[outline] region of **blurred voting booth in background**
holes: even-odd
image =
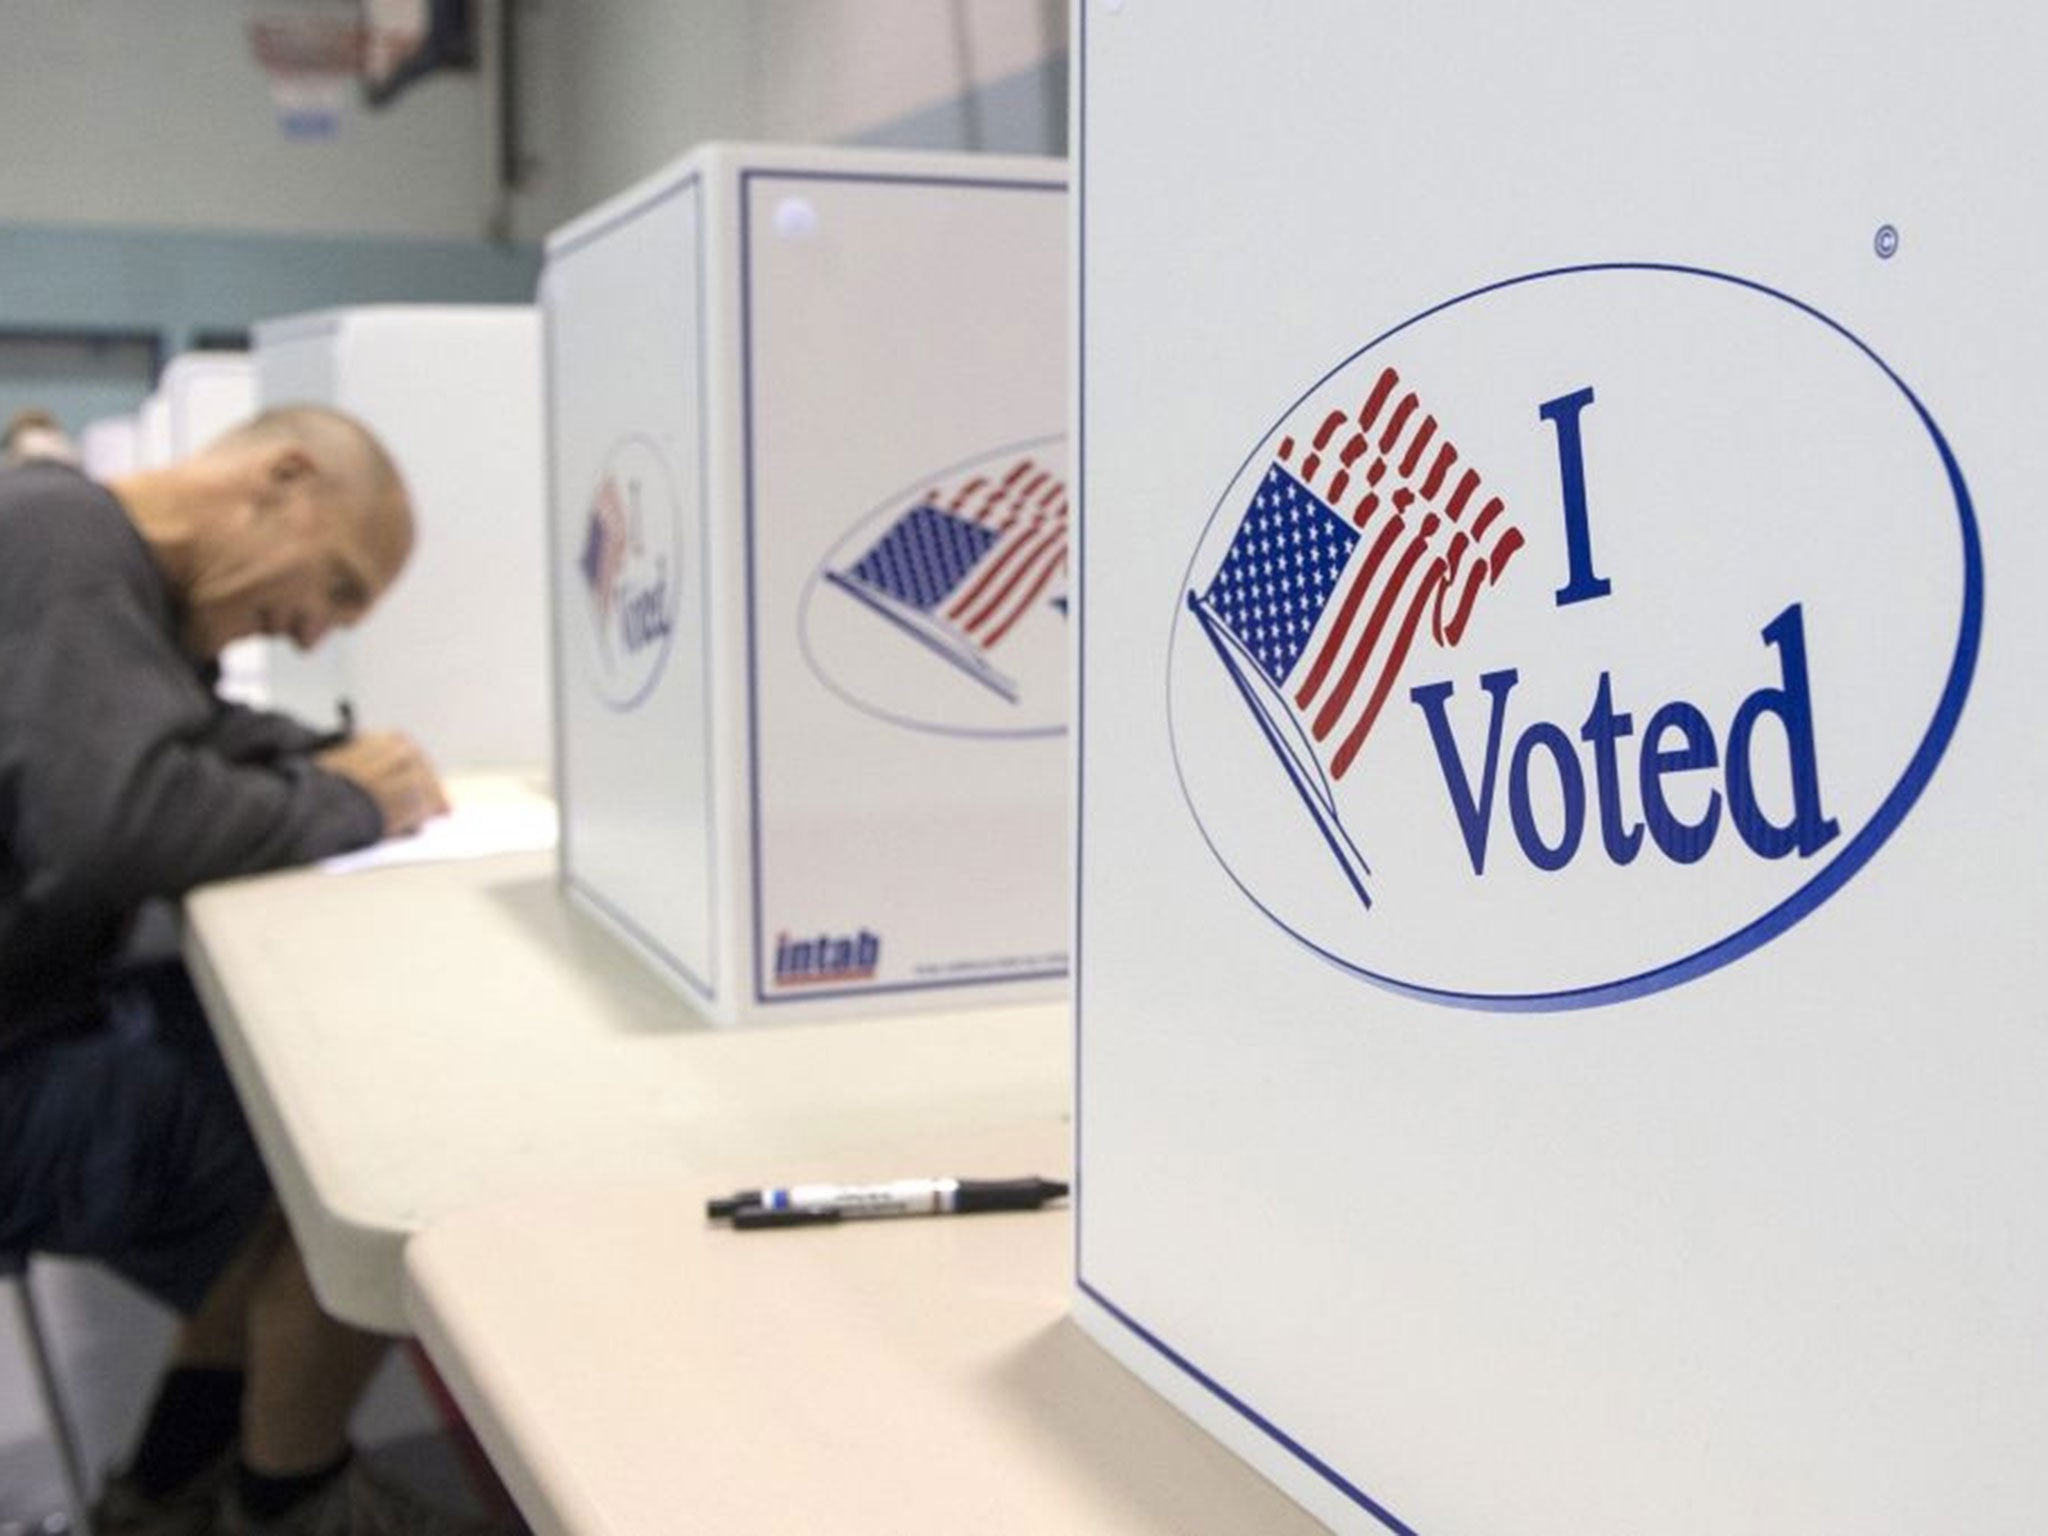
[[[2048,1504],[2048,1032],[2042,1029],[2048,607],[2029,597],[2048,561],[2039,255],[2048,225],[2035,159],[2048,108],[2030,76],[2048,44],[2042,12],[1995,6],[1975,36],[1934,7],[1738,3],[1621,27],[1604,9],[1087,4],[1075,7],[1082,498],[1077,999],[1078,1316],[1121,1358],[1338,1531],[1512,1536],[2033,1530]]]
[[[345,698],[364,729],[403,729],[444,769],[538,768],[549,754],[539,318],[530,306],[379,305],[268,320],[254,331],[260,397],[266,408],[302,402],[346,411],[371,429],[393,456],[410,490],[418,537],[408,566],[365,623],[327,637],[278,688],[280,705],[319,720]]]
[[[137,414],[137,468],[156,468],[170,463],[174,456],[171,443],[169,402],[160,382],[158,389],[145,399]]]
[[[173,462],[193,454],[256,413],[255,367],[247,352],[202,350],[180,353],[164,366],[158,389],[165,403],[169,457]]]
[[[139,414],[124,414],[95,419],[85,426],[79,440],[82,469],[91,477],[102,482],[131,473],[141,467],[141,431]]]
[[[1060,161],[866,151],[709,145],[577,220],[549,239],[542,282],[551,442],[551,570],[563,881],[719,1023],[1057,996],[1067,969],[1068,492],[1065,168]]]
[[[245,351],[203,350],[181,353],[164,365],[157,392],[143,408],[144,456],[152,468],[187,458],[255,414],[257,395],[253,361]],[[279,654],[289,649],[279,642],[250,638],[228,644],[219,658],[219,693],[228,699],[255,707],[271,704]]]

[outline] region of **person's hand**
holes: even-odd
[[[450,807],[438,777],[428,759],[412,740],[396,732],[364,733],[317,755],[314,760],[321,769],[353,781],[374,799],[383,817],[386,838],[412,833],[431,817],[448,812]]]

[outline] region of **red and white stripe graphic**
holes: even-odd
[[[1457,645],[1481,589],[1496,583],[1524,540],[1499,496],[1491,495],[1412,388],[1404,388],[1395,369],[1387,367],[1354,415],[1332,410],[1306,444],[1283,438],[1277,457],[1302,484],[1361,531],[1359,547],[1289,683],[1293,703],[1318,743],[1337,742],[1328,762],[1333,780],[1345,774],[1372,730],[1423,625],[1439,647]]]
[[[998,478],[975,475],[942,502],[935,492],[930,503],[997,532],[999,537],[961,589],[949,598],[941,614],[985,651],[998,643],[1066,569],[1068,556],[1068,499],[1066,486],[1056,474],[1023,457]]]
[[[619,578],[632,545],[631,529],[617,481],[608,474],[601,484],[590,511],[589,548],[596,558],[585,570],[600,614],[608,621],[614,608]]]

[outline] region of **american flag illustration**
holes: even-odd
[[[1063,597],[1068,554],[1068,496],[1061,477],[1025,456],[998,476],[976,474],[948,492],[934,489],[903,514],[850,566],[826,572],[831,581],[1010,701],[1017,701],[1017,687],[991,659],[991,652],[1051,589],[1054,602]]]
[[[597,612],[600,631],[608,635],[610,618],[616,601],[618,582],[631,543],[629,522],[616,480],[608,474],[601,484],[588,512],[584,542],[578,565]]]
[[[1479,593],[1498,581],[1524,540],[1506,510],[1394,368],[1383,368],[1355,415],[1332,410],[1306,444],[1284,437],[1206,588],[1188,594],[1188,602],[1365,904],[1367,866],[1338,819],[1333,790],[1368,742],[1419,636],[1449,648],[1463,636]]]

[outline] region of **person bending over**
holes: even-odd
[[[243,636],[287,637],[303,648],[365,617],[398,576],[414,540],[404,482],[377,440],[354,419],[321,408],[268,410],[182,462],[97,485],[72,468],[47,463],[0,472],[0,1252],[82,1255],[106,1262],[181,1314],[172,1355],[129,1469],[106,1487],[93,1514],[100,1535],[195,1536],[217,1529],[357,1533],[423,1526],[351,1458],[347,1419],[387,1342],[330,1320],[318,1308],[187,979],[175,962],[123,969],[122,941],[141,904],[214,880],[301,863],[409,832],[447,806],[432,766],[405,737],[371,733],[338,744],[285,717],[222,703],[211,688],[220,649]]]

